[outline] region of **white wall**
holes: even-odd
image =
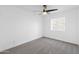
[[[40,31],[42,31],[41,26],[41,16],[38,15],[33,13],[33,12],[28,11],[30,10],[24,10],[20,8],[17,6],[18,7],[14,6],[0,6],[0,51],[13,47],[26,42],[36,39],[42,36],[42,32]]]
[[[78,13],[77,11],[77,18],[78,18],[77,22],[76,26],[77,24],[77,41],[79,44],[79,9],[77,9]]]
[[[56,39],[64,41],[73,43],[78,44],[79,44],[79,37],[78,39],[79,36],[76,34],[79,34],[79,25],[78,27],[79,23],[79,8],[75,8],[75,9],[64,11],[66,12],[59,12],[51,14],[48,15],[43,17],[44,19],[43,23],[44,21],[43,28],[43,36]],[[54,32],[53,30],[52,32],[50,26],[52,25],[50,23],[51,19],[60,17],[64,17],[64,15],[66,19],[65,20],[65,32],[61,31],[63,32],[56,31]]]

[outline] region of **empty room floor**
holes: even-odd
[[[32,41],[18,46],[7,50],[2,52],[0,52],[0,54],[78,54],[79,52],[79,46],[74,44],[69,43],[57,40],[44,37],[37,39]]]

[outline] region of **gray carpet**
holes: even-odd
[[[32,41],[21,45],[7,50],[3,52],[0,52],[0,54],[78,54],[79,52],[79,46],[77,45],[64,42],[56,40],[43,37],[44,38],[40,38],[36,40],[34,40]]]

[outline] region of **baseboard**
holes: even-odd
[[[52,38],[43,36],[43,38],[47,38],[53,40],[59,41],[70,44],[74,45],[79,46],[78,44],[73,43],[61,40],[55,39],[57,38]]]
[[[4,49],[0,51],[1,52],[3,52],[9,49],[14,48],[21,45],[25,43],[27,43],[34,40],[41,38],[42,36],[35,38],[25,42],[19,43],[17,43],[17,45],[12,46]]]

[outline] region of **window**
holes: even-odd
[[[51,30],[56,31],[65,31],[65,17],[59,17],[61,18],[57,18],[51,19]]]

